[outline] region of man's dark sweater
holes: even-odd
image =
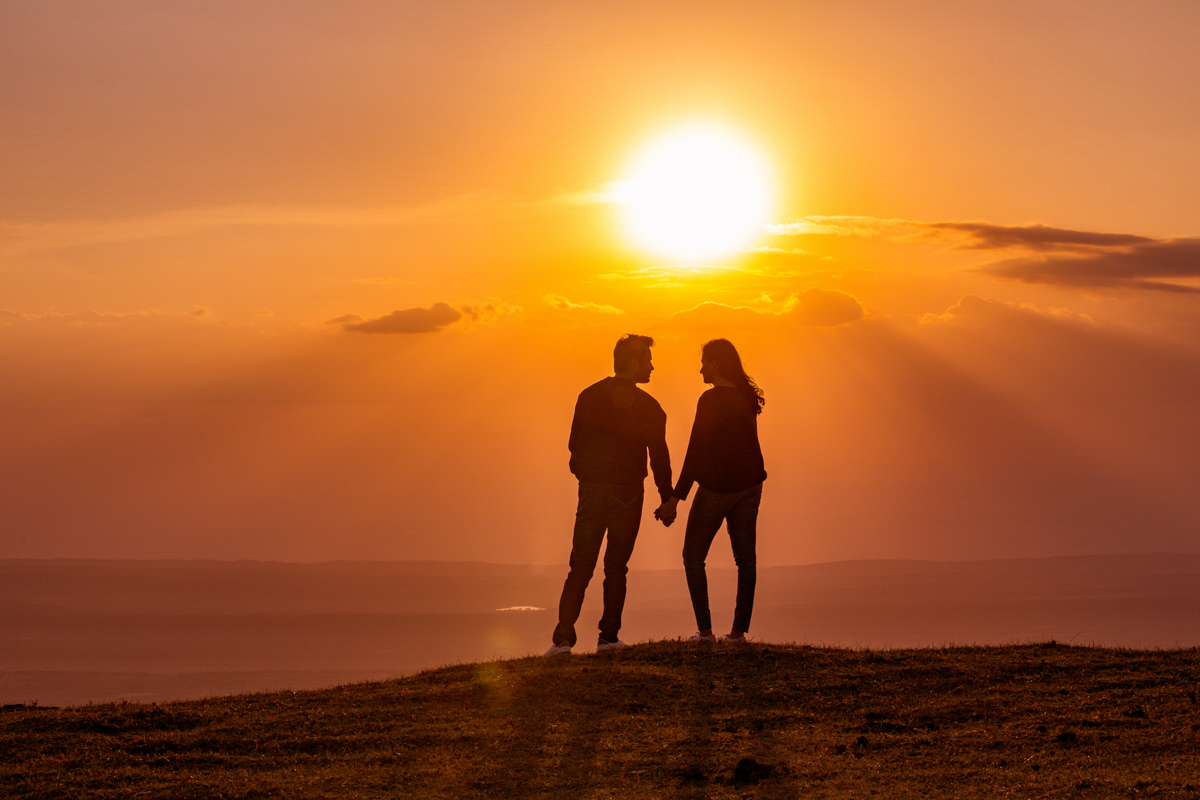
[[[763,481],[767,478],[758,438],[756,409],[742,392],[732,387],[716,386],[701,394],[686,455],[673,496],[686,499],[695,481],[711,492],[724,493],[739,492]]]
[[[671,464],[665,438],[666,415],[657,401],[627,378],[609,377],[587,388],[580,394],[576,405],[569,443],[571,472],[582,482],[641,487],[647,474],[647,453],[661,499],[665,501],[671,494]]]

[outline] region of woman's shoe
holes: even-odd
[[[704,636],[698,632],[690,637],[685,641],[692,642],[713,642],[717,640],[715,635]]]
[[[733,637],[727,634],[721,637],[721,641],[725,642],[729,642],[737,644],[748,644],[749,642],[748,638],[744,635],[740,637]]]

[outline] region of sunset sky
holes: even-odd
[[[878,557],[964,559],[1200,549],[1200,4],[1186,2],[436,3],[9,3],[0,4],[0,558],[425,559],[566,564],[576,497],[565,444],[576,394],[611,371],[612,343],[626,331],[656,337],[651,393],[663,404],[677,473],[700,391],[699,346],[711,337],[730,337],[767,397],[759,428],[767,470],[757,549],[763,566]],[[639,243],[623,220],[622,187],[650,143],[693,129],[719,130],[765,165],[770,213],[732,253],[675,258]],[[676,567],[683,525],[662,529],[648,510],[631,567]]]

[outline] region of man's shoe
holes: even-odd
[[[547,657],[562,654],[571,654],[572,650],[572,646],[567,642],[563,642],[549,648],[544,654],[544,657]]]
[[[718,638],[714,635],[704,636],[698,632],[687,639],[688,642],[714,642]]]
[[[721,637],[721,641],[737,644],[748,644],[749,640],[747,636],[735,637],[726,634]]]
[[[597,646],[597,652],[602,651],[622,648],[628,646],[624,642],[618,639],[612,642],[599,638]]]

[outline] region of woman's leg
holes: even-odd
[[[699,631],[711,630],[711,618],[708,597],[705,561],[713,540],[724,519],[723,509],[718,496],[698,485],[688,516],[683,549],[683,560],[688,586]]]
[[[732,629],[734,633],[743,633],[749,630],[752,613],[756,583],[756,522],[761,500],[762,484],[744,491],[727,515],[727,528],[731,542],[731,546],[738,572],[736,604]]]

